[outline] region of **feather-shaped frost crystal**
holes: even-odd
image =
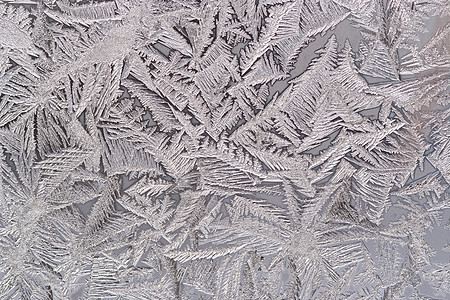
[[[244,299],[449,299],[449,200],[450,160],[448,80],[450,3],[443,0],[188,0],[40,1],[0,0],[0,299]]]

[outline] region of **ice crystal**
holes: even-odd
[[[448,238],[450,161],[448,77],[450,59],[448,50],[450,5],[446,0],[127,0],[104,1],[64,0],[0,0],[0,299],[14,299],[424,299],[428,297],[449,298]]]

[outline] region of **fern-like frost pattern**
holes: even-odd
[[[450,115],[448,95],[450,8],[448,0],[119,0],[111,1],[55,0],[0,0],[0,299],[174,299],[178,300],[263,299],[450,299],[449,243]]]

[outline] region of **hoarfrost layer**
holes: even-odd
[[[448,299],[450,291],[449,247],[450,115],[448,98],[450,7],[446,0],[248,0],[110,1],[0,0],[0,299],[386,299]]]

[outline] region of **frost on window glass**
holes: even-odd
[[[449,63],[450,4],[445,0],[131,0],[102,1],[64,0],[0,0],[0,299],[178,299],[256,299],[448,299],[450,295],[449,237],[450,233],[450,116],[448,91]]]

